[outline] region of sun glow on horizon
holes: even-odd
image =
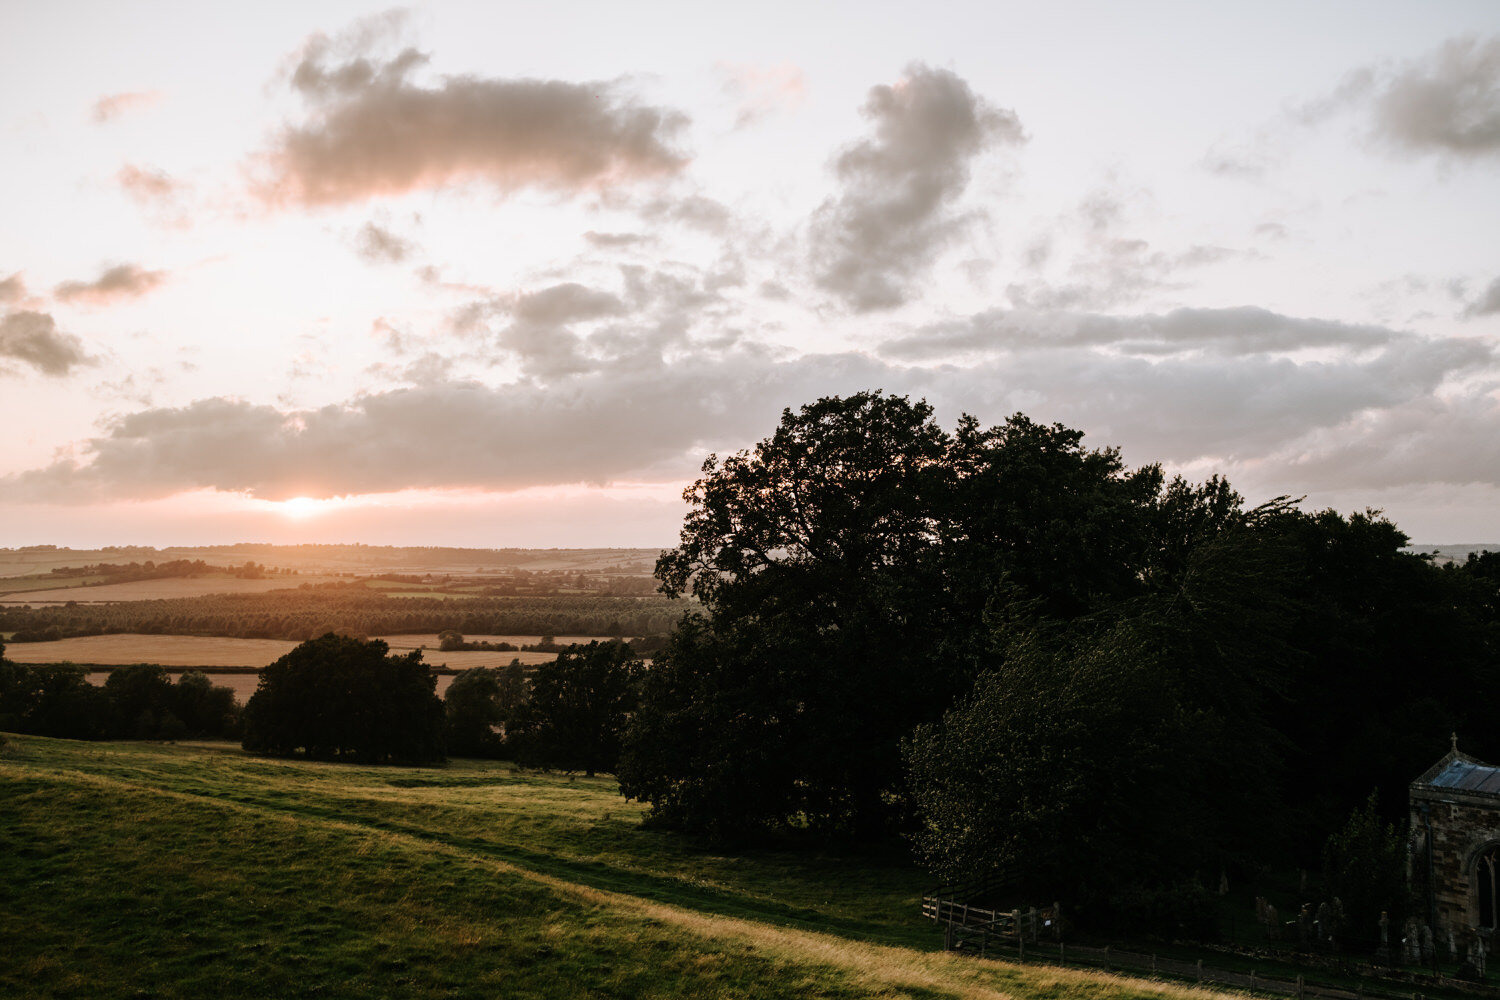
[[[299,496],[282,501],[275,502],[275,506],[281,514],[292,520],[304,520],[325,512],[340,505],[340,498],[317,498],[305,496]]]

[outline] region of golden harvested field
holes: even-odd
[[[264,667],[296,647],[293,641],[195,636],[118,634],[72,638],[48,642],[7,644],[6,657],[18,663],[43,663],[66,662],[109,665],[155,663],[167,667]],[[381,636],[396,654],[426,646],[423,661],[432,666],[447,666],[456,670],[509,664],[516,657],[526,666],[551,661],[556,654],[539,652],[438,651],[436,634]],[[497,642],[504,641],[519,645],[539,642],[540,635],[516,636],[473,636],[474,640]],[[589,637],[557,637],[561,642],[590,641]]]
[[[256,579],[245,579],[227,576],[181,577],[84,587],[74,586],[6,593],[5,581],[0,579],[0,605],[29,605],[56,604],[72,601],[83,603],[101,603],[205,596],[213,594],[257,594],[278,590],[295,589],[303,583],[322,583],[336,578],[323,576],[305,576]]]
[[[91,664],[118,664],[155,663],[167,667],[210,666],[261,668],[289,652],[297,643],[280,640],[190,636],[115,634],[72,638],[49,642],[6,644],[6,658],[18,663],[40,663],[69,662]]]

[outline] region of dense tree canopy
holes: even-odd
[[[657,565],[665,593],[696,595],[704,610],[685,619],[650,669],[621,757],[621,787],[667,825],[723,837],[796,826],[845,835],[904,827],[933,872],[954,876],[1023,869],[1047,888],[1120,915],[1122,900],[1272,863],[1316,867],[1321,844],[1375,785],[1389,801],[1446,746],[1445,733],[1456,727],[1474,754],[1500,755],[1486,709],[1500,688],[1500,574],[1490,556],[1444,568],[1406,550],[1406,536],[1377,513],[1306,512],[1284,498],[1251,509],[1221,477],[1195,485],[1150,466],[1127,470],[1114,449],[1086,449],[1080,432],[1015,416],[988,430],[966,416],[950,434],[937,425],[927,404],[869,392],[785,412],[775,434],[750,451],[705,462],[679,542]],[[1241,821],[1248,809],[1276,820],[1256,827]]]
[[[468,669],[455,676],[444,695],[448,753],[462,757],[497,757],[505,755],[507,738],[520,722],[528,691],[521,664],[517,660],[505,667],[479,667]]]
[[[232,736],[238,724],[238,710],[231,688],[213,685],[203,673],[189,670],[173,684],[162,666],[145,664],[114,669],[101,687],[89,682],[87,669],[72,664],[32,665],[13,663],[5,659],[0,645],[0,730],[73,739],[217,737]]]
[[[677,548],[664,554],[657,567],[665,592],[698,596],[708,614],[684,629],[654,667],[620,772],[626,794],[650,801],[659,820],[689,828],[739,830],[801,822],[826,832],[860,834],[887,827],[905,808],[899,742],[917,723],[934,719],[971,685],[988,652],[986,611],[1075,614],[1138,590],[1152,543],[1153,502],[1163,484],[1159,469],[1125,470],[1116,451],[1083,448],[1081,433],[1016,417],[987,431],[966,417],[953,435],[938,427],[927,404],[877,393],[826,399],[785,414],[775,434],[750,452],[705,462],[704,475],[685,496],[692,505]],[[722,794],[719,776],[727,770],[743,782],[734,795]]]
[[[526,764],[580,771],[590,776],[600,771],[613,772],[618,764],[623,731],[636,705],[642,663],[629,646],[620,641],[596,642],[565,648],[553,662],[537,665],[528,699],[517,720],[516,732],[510,737],[519,759]]]
[[[388,655],[387,643],[330,633],[300,645],[264,669],[257,688],[243,711],[244,748],[281,757],[302,754],[313,758],[350,760],[362,763],[398,762],[423,763],[444,760],[444,706],[435,693],[436,678],[423,663],[420,650],[401,656]]]

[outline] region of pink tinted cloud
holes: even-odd
[[[94,281],[68,281],[55,286],[54,297],[63,302],[77,302],[89,305],[104,305],[123,300],[137,298],[148,293],[166,280],[166,272],[146,270],[134,264],[122,264],[108,268]]]
[[[127,112],[147,108],[159,102],[163,97],[160,91],[150,91],[126,92],[100,97],[93,105],[91,111],[91,120],[97,124],[109,123]]]
[[[427,87],[411,79],[428,58],[410,47],[383,61],[358,52],[339,63],[329,57],[335,45],[320,36],[309,43],[290,75],[291,84],[309,104],[306,118],[279,131],[261,160],[254,190],[267,204],[331,205],[480,181],[504,194],[528,187],[570,192],[628,183],[678,172],[688,159],[671,144],[688,119],[678,111],[643,104],[622,93],[617,84],[452,76]]]

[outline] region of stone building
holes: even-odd
[[[1497,904],[1497,868],[1500,864],[1500,767],[1484,763],[1459,752],[1455,736],[1451,751],[1409,785],[1411,845],[1410,876],[1418,918],[1429,926],[1436,939],[1459,952],[1482,955],[1491,949],[1499,908]]]

